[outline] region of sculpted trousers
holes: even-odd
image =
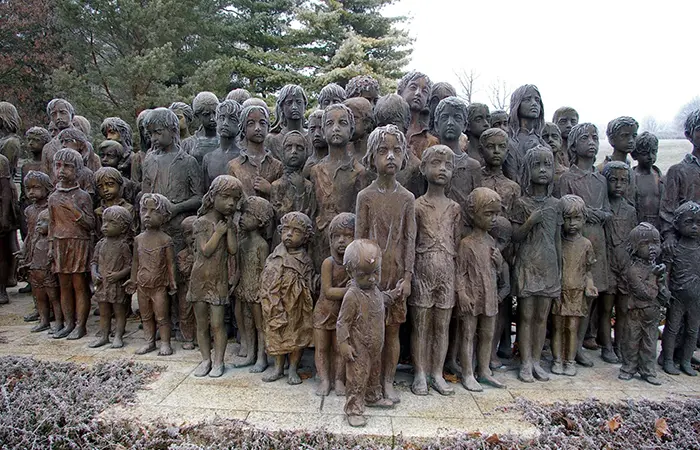
[[[163,329],[167,327],[167,335],[169,338],[170,330],[169,300],[166,287],[161,287],[151,288],[138,286],[138,300],[141,318],[143,323],[144,335],[146,342],[155,342],[155,336],[157,327],[161,328],[161,339],[165,334]]]
[[[693,292],[690,290],[676,290],[673,294],[668,310],[662,340],[663,355],[665,359],[673,359],[674,352],[682,327],[685,330],[681,339],[682,356],[681,360],[689,362],[693,355],[695,349],[698,336],[698,330],[700,326],[700,292]]]
[[[356,357],[354,361],[348,361],[346,367],[346,396],[345,413],[348,415],[363,415],[366,403],[373,403],[381,399],[383,395],[380,380],[380,375],[382,366],[381,355],[382,346],[367,347],[359,345],[355,348]]]
[[[658,336],[658,328],[660,316],[660,309],[655,304],[647,307],[630,309],[628,313],[626,325],[624,331],[625,335],[621,347],[623,354],[623,365],[620,371],[632,374],[638,373],[643,377],[650,377],[656,375],[655,367],[656,361],[656,348]]]

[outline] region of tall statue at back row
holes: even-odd
[[[206,91],[200,93],[194,98],[193,103],[194,114],[201,124],[199,129],[195,133],[196,142],[189,151],[191,155],[195,158],[198,164],[201,165],[205,155],[215,150],[219,145],[219,139],[216,127],[216,112],[219,102],[215,94]],[[179,120],[178,122],[178,141],[180,133]]]
[[[282,161],[282,141],[287,132],[294,130],[298,131],[306,137],[306,132],[304,128],[304,114],[308,103],[308,99],[302,87],[292,84],[288,84],[282,88],[277,98],[275,110],[275,121],[270,127],[270,133],[265,141],[265,148],[269,150],[278,161]]]
[[[546,145],[541,137],[542,130],[545,124],[543,103],[538,88],[534,85],[527,84],[516,89],[511,96],[509,119],[509,133],[511,141],[511,150],[504,165],[504,174],[514,180],[518,180],[523,169],[524,156],[528,150],[538,145]]]

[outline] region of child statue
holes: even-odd
[[[199,166],[201,166],[204,156],[219,147],[219,137],[217,133],[216,113],[219,102],[215,94],[211,92],[204,91],[197,94],[193,100],[192,107],[195,118],[200,122],[200,127],[195,133],[196,142],[192,144],[189,154],[195,158]],[[177,133],[178,141],[180,136],[180,128],[178,119]]]
[[[506,132],[510,131],[509,130],[509,117],[507,112],[503,110],[495,110],[491,112],[491,128],[499,128]]]
[[[566,195],[560,200],[563,216],[562,239],[562,283],[561,296],[554,299],[552,310],[552,323],[553,327],[551,344],[553,358],[552,373],[560,375],[575,376],[577,372],[575,358],[578,348],[578,336],[579,322],[586,312],[587,304],[583,297],[597,297],[598,293],[594,285],[590,269],[596,258],[592,245],[581,233],[585,221],[586,205],[581,197],[574,195]]]
[[[359,239],[350,243],[345,251],[343,262],[352,281],[344,296],[340,308],[336,327],[339,352],[346,362],[347,384],[347,396],[344,410],[349,424],[354,427],[365,426],[364,407],[393,408],[394,402],[382,396],[380,373],[382,368],[382,352],[385,334],[385,320],[384,313],[386,306],[401,295],[401,288],[397,287],[389,293],[382,293],[378,288],[382,259],[381,250],[375,242],[367,239]]]
[[[410,121],[405,134],[409,151],[419,159],[422,159],[422,152],[427,148],[438,143],[429,134],[427,118],[423,118],[423,112],[427,109],[429,97],[432,87],[432,83],[429,77],[421,72],[411,71],[402,77],[397,86],[397,94],[401,96],[410,107]]]
[[[488,383],[497,388],[504,388],[505,385],[493,377],[489,366],[499,304],[501,300],[498,294],[498,278],[503,262],[502,256],[489,232],[494,226],[496,217],[502,213],[500,196],[490,188],[478,187],[467,196],[467,207],[465,212],[471,225],[471,232],[461,240],[457,256],[456,290],[458,297],[458,314],[462,336],[461,352],[460,356],[462,376],[462,384],[466,390],[479,392],[484,389],[477,380]],[[476,347],[477,371],[473,368],[474,351]],[[477,378],[473,376],[477,372]]]
[[[22,181],[20,185],[20,228],[22,239],[25,240],[29,233],[34,230],[28,228],[25,210],[30,204],[25,187],[24,181],[27,174],[31,171],[41,171],[42,166],[41,161],[42,152],[43,148],[51,139],[50,133],[46,129],[39,127],[32,127],[24,134],[27,141],[27,146],[31,154],[31,159],[27,160],[20,168],[20,177]]]
[[[79,152],[83,160],[84,167],[95,173],[101,166],[100,158],[94,153],[92,146],[87,137],[83,132],[76,128],[69,128],[60,132],[57,137],[65,149],[66,148],[70,148]]]
[[[112,313],[114,313],[116,324],[115,334],[112,348],[123,348],[123,338],[125,330],[128,305],[132,297],[126,295],[123,283],[129,276],[131,271],[132,255],[127,236],[131,231],[133,212],[117,205],[106,208],[103,212],[102,217],[101,232],[104,237],[96,244],[91,263],[91,272],[93,283],[96,287],[94,298],[99,305],[101,334],[99,338],[88,345],[92,348],[96,348],[108,344],[111,327]]]
[[[379,99],[374,109],[376,125],[378,126],[395,125],[405,136],[411,117],[411,111],[409,106],[403,98],[396,94],[388,94]],[[426,193],[426,183],[424,178],[420,172],[420,159],[415,155],[409,152],[408,159],[406,167],[397,174],[397,180],[417,198]],[[438,144],[437,139],[432,139],[431,142]]]
[[[415,200],[416,233],[415,268],[411,295],[408,299],[411,327],[411,349],[415,374],[411,390],[416,395],[428,395],[428,373],[431,386],[442,395],[452,395],[454,391],[443,378],[443,368],[448,346],[450,321],[455,301],[455,263],[456,251],[461,229],[461,218],[460,205],[445,196],[445,189],[450,183],[454,167],[454,153],[447,146],[437,145],[424,150],[421,170],[428,183],[427,193]]]
[[[490,128],[483,132],[479,138],[479,151],[481,155],[482,164],[481,175],[481,185],[497,192],[501,198],[501,203],[504,213],[507,217],[513,208],[516,200],[521,196],[521,190],[520,185],[506,177],[503,173],[502,167],[506,159],[508,151],[508,137],[506,132],[499,128]]]
[[[302,174],[305,178],[310,178],[310,174],[311,168],[328,155],[328,145],[323,134],[322,119],[324,112],[323,110],[315,110],[309,115],[308,122],[308,136],[311,141],[312,152],[307,159],[303,169]]]
[[[347,98],[346,90],[339,85],[335,83],[329,83],[322,88],[319,93],[318,98],[318,108],[325,110],[329,105],[334,104],[343,103]]]
[[[281,177],[283,172],[283,165],[270,150],[266,145],[269,127],[269,114],[266,107],[252,105],[246,107],[241,111],[240,118],[242,137],[245,141],[244,145],[245,149],[241,150],[239,156],[229,162],[227,168],[228,174],[237,178],[241,181],[246,196],[258,196],[268,199],[270,195],[271,183]]]
[[[676,209],[689,200],[700,204],[700,108],[689,114],[684,124],[685,136],[693,145],[692,153],[686,154],[681,162],[670,167],[666,174],[666,178],[662,198],[660,210],[661,228],[664,250],[670,251],[676,241],[674,218]]]
[[[398,128],[391,124],[374,130],[369,138],[367,155],[363,159],[363,163],[367,169],[377,173],[378,178],[357,194],[355,239],[373,239],[382,249],[382,267],[379,287],[383,290],[393,289],[396,285],[401,287],[401,295],[387,310],[383,357],[382,377],[384,397],[397,404],[401,399],[392,387],[399,358],[399,326],[406,321],[406,300],[411,292],[415,255],[416,224],[414,204],[414,196],[396,181],[396,173],[405,167],[408,153],[405,137]]]
[[[429,115],[429,122],[428,124],[430,133],[437,138],[437,133],[435,130],[435,110],[440,101],[448,97],[456,97],[457,95],[455,88],[450,84],[446,82],[437,82],[432,87],[428,103]]]
[[[379,90],[379,83],[372,77],[368,75],[359,75],[349,80],[345,88],[347,98],[362,97],[368,100],[373,107],[375,106],[380,95]]]
[[[659,142],[657,136],[645,131],[638,136],[635,143],[635,148],[631,153],[632,158],[637,161],[637,165],[633,170],[633,176],[635,180],[636,192],[635,204],[637,212],[638,221],[650,223],[660,229],[660,222],[659,213],[664,187],[664,178],[662,172],[655,164],[657,156]]]
[[[18,163],[19,157],[22,152],[22,147],[20,137],[16,134],[19,130],[21,122],[19,115],[15,106],[8,102],[0,102],[0,153],[8,159],[10,166],[11,175],[14,176],[18,168]]]
[[[565,150],[559,154],[555,154],[558,163],[568,168],[570,164],[568,153],[565,149],[568,149],[568,138],[572,128],[579,123],[579,113],[572,107],[565,106],[557,109],[554,113],[552,121],[559,129],[561,133],[562,142],[561,146]]]
[[[627,164],[630,175],[630,182],[625,193],[625,198],[633,205],[635,205],[636,193],[635,177],[631,167],[631,163],[628,156],[635,148],[635,144],[637,136],[638,124],[636,120],[631,117],[625,116],[621,116],[609,122],[607,128],[606,133],[608,141],[613,148],[613,153],[605,158],[603,162],[597,167],[601,171],[606,163],[613,161],[618,161]]]
[[[202,171],[203,191],[208,190],[211,184],[217,176],[227,174],[227,167],[229,163],[240,155],[241,149],[237,144],[237,140],[240,130],[240,122],[241,106],[233,100],[226,100],[217,105],[216,114],[217,133],[219,137],[219,146],[214,150],[204,156],[202,163]]]
[[[138,231],[138,225],[137,214],[133,204],[125,200],[123,196],[126,189],[125,182],[130,180],[124,179],[118,170],[112,167],[103,167],[96,172],[95,177],[97,191],[100,198],[100,205],[95,209],[96,227],[96,234],[101,238],[102,220],[103,213],[106,208],[113,206],[119,206],[125,208],[132,216],[130,223],[130,227],[125,236],[129,242]]]
[[[131,276],[124,284],[126,294],[132,295],[138,291],[138,302],[143,328],[145,344],[134,352],[138,355],[145,354],[156,350],[156,330],[160,332],[161,343],[158,356],[172,355],[170,305],[168,295],[175,296],[177,289],[175,274],[175,255],[173,241],[161,228],[170,220],[172,205],[164,195],[152,193],[144,193],[140,200],[140,220],[144,231],[134,238]]]
[[[497,247],[503,258],[503,262],[497,278],[498,296],[499,302],[491,353],[491,361],[488,366],[492,369],[496,369],[503,366],[500,358],[508,359],[512,358],[511,326],[513,319],[513,308],[511,290],[511,275],[510,268],[513,264],[512,224],[506,216],[499,215],[496,219],[493,227],[489,233],[494,239]]]
[[[572,128],[568,141],[571,166],[568,172],[562,173],[557,190],[560,195],[572,194],[580,196],[586,204],[586,220],[582,232],[583,236],[590,240],[596,256],[596,262],[591,268],[594,284],[600,295],[608,291],[608,267],[606,244],[604,226],[611,216],[607,187],[607,179],[597,171],[593,164],[598,153],[599,143],[597,128],[591,123],[581,123]],[[584,318],[580,321],[579,340],[582,344],[589,324],[590,315],[595,299],[585,298],[589,303]],[[594,364],[583,352],[579,351],[576,360],[581,366],[590,367]]]
[[[101,159],[102,168],[112,168],[121,173],[121,180],[122,190],[121,195],[131,206],[135,203],[138,192],[138,185],[129,179],[129,175],[125,175],[123,171],[118,170],[124,157],[125,153],[123,147],[119,142],[111,140],[104,140],[98,147],[98,154]],[[98,195],[100,195],[100,189],[97,180],[97,174],[101,169],[95,173],[95,182]]]
[[[518,88],[512,93],[510,101],[509,126],[509,133],[511,149],[504,164],[504,172],[508,178],[515,180],[519,179],[524,168],[524,156],[528,150],[538,145],[546,145],[540,136],[545,123],[544,114],[544,107],[539,90],[535,85],[527,84]]]
[[[231,100],[236,102],[242,105],[247,100],[251,98],[251,94],[247,89],[238,88],[230,91],[226,96],[226,100]]]
[[[672,294],[670,304],[667,310],[662,342],[664,360],[663,366],[664,372],[677,376],[680,372],[673,362],[674,351],[678,340],[682,342],[682,352],[680,364],[680,369],[689,376],[697,376],[697,372],[691,367],[691,359],[696,346],[698,330],[700,326],[700,205],[689,200],[677,208],[674,219],[674,224],[677,236],[676,242],[670,251],[664,253],[663,258],[669,273],[669,287]],[[685,325],[685,332],[680,335],[681,325]]]
[[[483,166],[484,164],[480,150],[480,137],[483,132],[490,128],[490,118],[489,109],[487,105],[479,103],[470,103],[467,108],[466,128],[465,129],[468,140],[468,145],[467,154],[472,158],[476,160]]]
[[[320,383],[316,391],[316,395],[325,396],[329,394],[333,380],[336,394],[341,396],[346,394],[345,385],[346,365],[337,348],[336,324],[343,299],[348,290],[348,273],[343,264],[343,260],[346,249],[353,240],[355,231],[355,215],[351,213],[339,213],[331,222],[328,228],[331,256],[324,260],[321,267],[321,290],[319,298],[314,308],[314,329],[315,363],[318,376]]]
[[[362,97],[356,97],[345,100],[343,103],[353,112],[355,120],[355,129],[349,145],[348,150],[357,160],[361,160],[365,155],[367,148],[367,140],[369,135],[375,127],[374,122],[373,105],[368,101]]]
[[[627,273],[630,294],[628,316],[621,348],[622,348],[623,363],[618,378],[624,380],[631,380],[637,372],[644,380],[653,385],[660,385],[661,381],[656,375],[655,366],[659,324],[661,307],[666,304],[670,296],[665,284],[666,268],[664,264],[655,265],[655,260],[661,253],[659,232],[650,224],[643,222],[633,229],[629,237],[629,249],[631,256],[631,262],[628,266]],[[695,340],[690,342],[695,346]]]
[[[131,159],[133,148],[133,137],[130,125],[118,117],[110,117],[103,120],[101,127],[101,131],[104,137],[109,141],[115,141],[122,145],[122,153],[118,155],[118,159],[115,166],[113,161],[109,161],[110,165],[105,163],[104,157],[102,157],[102,166],[106,165],[117,168],[125,178],[129,179],[131,176]]]
[[[187,296],[190,279],[194,261],[194,251],[195,239],[193,227],[198,216],[189,216],[182,220],[182,228],[186,246],[176,256],[177,280],[177,296],[179,329],[181,336],[183,350],[192,350],[195,348],[196,326],[193,303],[187,301]]]
[[[334,216],[342,212],[355,212],[357,194],[366,186],[368,175],[360,163],[347,153],[347,145],[354,131],[354,117],[350,109],[342,104],[336,104],[328,107],[325,111],[322,119],[323,133],[329,147],[329,154],[310,169],[310,179],[313,184],[318,210],[315,220],[317,233],[314,257],[316,262],[320,263],[330,255],[327,228]]]
[[[239,209],[240,201],[245,196],[241,182],[234,177],[227,175],[219,175],[212,183],[197,214],[198,218],[193,225],[194,245],[194,261],[190,277],[187,301],[194,304],[194,311],[197,324],[197,340],[203,360],[195,370],[194,375],[201,378],[207,374],[211,377],[220,377],[224,371],[224,355],[228,337],[224,322],[225,310],[229,303],[228,292],[228,258],[237,255],[237,232],[233,214]],[[214,342],[213,357],[211,345],[212,337]]]
[[[32,208],[36,203],[28,207],[37,211],[32,216],[34,226],[24,250],[23,257],[19,264],[20,269],[28,269],[29,282],[32,286],[32,293],[39,316],[39,324],[31,328],[31,332],[40,332],[50,328],[50,316],[53,308],[55,320],[55,326],[51,329],[50,333],[54,334],[60,331],[64,326],[60,300],[59,286],[57,277],[52,271],[52,261],[49,256],[49,240],[48,233],[49,215],[44,197],[44,209]],[[51,182],[44,173],[31,171],[31,174],[42,174],[46,178],[45,182]]]
[[[563,155],[568,153],[564,150],[562,138],[560,130],[557,125],[551,122],[546,122],[542,132],[542,139],[550,148],[555,155],[554,179],[555,189],[558,186],[561,175],[568,170],[570,164],[568,156],[564,159]],[[555,197],[559,194],[555,191]]]
[[[294,84],[288,84],[281,89],[276,101],[275,114],[275,121],[270,127],[270,133],[265,140],[265,146],[277,160],[281,160],[282,144],[282,140],[285,134],[291,130],[295,130],[305,135],[304,124],[304,113],[308,104],[308,99],[302,87]]]
[[[270,253],[269,244],[264,237],[274,216],[273,206],[266,200],[261,197],[250,196],[243,203],[238,226],[242,234],[239,243],[239,266],[240,278],[235,287],[236,308],[241,309],[236,317],[244,317],[245,325],[241,331],[241,340],[247,343],[248,352],[245,359],[233,363],[235,368],[253,365],[250,369],[250,373],[261,373],[265,371],[268,365],[265,350],[265,339],[262,309],[258,293],[260,285],[260,278],[264,268],[265,262]],[[253,320],[249,324],[248,314],[244,314],[243,308],[248,308]]]
[[[261,275],[259,297],[262,308],[265,330],[265,345],[268,354],[274,357],[275,363],[273,371],[262,378],[263,382],[271,382],[284,377],[285,356],[289,356],[288,384],[293,385],[302,383],[298,370],[303,350],[311,344],[313,335],[313,301],[311,296],[313,275],[313,265],[306,248],[313,233],[312,222],[305,214],[298,212],[291,212],[282,217],[280,226],[282,241],[268,257]]]
[[[630,259],[629,252],[627,251],[629,236],[632,230],[638,223],[635,207],[625,197],[629,184],[630,174],[628,165],[619,161],[611,161],[604,166],[602,174],[607,179],[607,190],[611,213],[611,217],[604,224],[609,272],[608,277],[607,290],[600,298],[598,309],[599,320],[598,327],[598,342],[601,346],[602,359],[609,363],[618,363],[618,358],[613,350],[611,339],[611,331],[612,309],[615,308],[615,326],[616,346],[619,350],[619,342],[623,334],[628,306],[628,292],[625,271]]]
[[[166,197],[169,202],[168,221],[162,225],[164,233],[172,238],[176,251],[183,249],[185,244],[181,228],[181,223],[184,218],[195,213],[201,204],[202,195],[201,169],[196,159],[182,150],[179,139],[179,128],[177,116],[170,110],[166,108],[156,108],[148,113],[145,119],[145,126],[153,142],[154,147],[147,155],[143,163],[142,193],[157,193]]]
[[[73,128],[72,120],[75,114],[74,107],[67,100],[60,98],[53,98],[47,105],[46,111],[52,124],[56,127],[56,135],[44,147],[42,154],[42,171],[50,176],[53,183],[55,183],[53,161],[55,153],[64,148],[57,136],[60,131],[69,128]]]
[[[136,119],[136,123],[139,136],[139,146],[134,148],[133,153],[131,156],[132,161],[131,168],[131,176],[130,178],[140,186],[143,176],[143,162],[148,151],[150,151],[152,147],[152,141],[145,124],[146,118],[153,110],[151,109],[146,109],[140,112]]]
[[[50,244],[48,253],[54,262],[54,273],[58,274],[61,293],[61,306],[66,326],[60,331],[54,334],[54,338],[81,339],[85,334],[90,305],[90,296],[88,278],[90,257],[95,221],[90,195],[79,187],[78,180],[83,169],[83,159],[77,151],[69,149],[62,149],[55,154],[53,159],[55,178],[57,182],[56,189],[48,198]]]
[[[197,144],[197,138],[191,135],[189,128],[194,119],[194,112],[191,106],[183,102],[174,102],[168,107],[177,115],[179,127],[181,147],[188,154],[192,152]]]
[[[523,196],[517,199],[511,214],[511,221],[513,225],[513,242],[517,244],[517,250],[514,269],[516,284],[515,290],[519,303],[518,339],[522,362],[518,378],[525,382],[534,382],[533,375],[540,381],[546,381],[550,378],[540,365],[540,359],[546,335],[546,326],[552,300],[561,295],[561,232],[562,218],[559,201],[552,196],[554,158],[551,150],[543,146],[538,146],[529,150],[525,155],[521,185],[523,189]]]

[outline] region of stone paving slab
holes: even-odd
[[[670,376],[658,369],[658,375],[664,384],[657,388],[637,378],[626,382],[617,379],[619,365],[604,363],[596,352],[588,352],[597,365],[593,368],[580,368],[576,378],[552,375],[549,382],[524,383],[517,380],[517,370],[497,370],[494,375],[507,385],[506,390],[485,386],[482,393],[467,392],[460,384],[453,384],[456,395],[444,397],[431,390],[428,396],[414,396],[410,391],[412,375],[404,370],[397,371],[396,386],[402,401],[392,410],[367,409],[368,425],[360,430],[346,424],[343,412],[345,399],[332,393],[324,398],[315,395],[316,381],[312,378],[297,386],[289,386],[284,378],[272,383],[263,382],[260,374],[251,374],[248,368],[234,368],[232,362],[239,345],[230,340],[226,353],[226,371],[220,379],[194,377],[193,372],[201,358],[198,350],[183,351],[180,342],[174,342],[174,355],[162,357],[155,352],[144,355],[135,355],[134,351],[143,344],[143,339],[137,321],[128,321],[124,349],[113,349],[107,346],[92,350],[88,346],[98,328],[97,317],[91,316],[88,324],[89,336],[78,341],[54,340],[45,333],[29,333],[33,324],[25,324],[21,317],[33,309],[29,295],[18,295],[16,289],[10,289],[11,304],[0,306],[0,355],[18,355],[53,361],[68,361],[89,365],[104,360],[126,358],[163,367],[163,372],[137,394],[138,404],[130,407],[116,406],[102,413],[105,417],[138,418],[143,420],[164,419],[176,424],[193,423],[218,417],[242,420],[252,426],[272,430],[311,430],[324,429],[337,433],[391,438],[400,437],[438,437],[460,432],[491,434],[511,432],[528,435],[538,432],[533,425],[523,420],[521,412],[514,407],[515,399],[520,398],[546,403],[582,401],[591,398],[607,401],[648,398],[654,400],[700,398],[700,377]],[[307,378],[312,375],[313,354],[310,350],[305,353],[300,370]]]

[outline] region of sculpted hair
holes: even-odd
[[[346,248],[343,259],[343,264],[348,272],[353,276],[360,266],[364,264],[371,264],[371,268],[381,267],[381,249],[374,241],[367,239],[355,239]]]
[[[507,122],[509,118],[508,112],[507,111],[498,109],[491,112],[491,116],[492,122],[496,120],[498,118],[503,118]]]
[[[653,134],[647,131],[646,131],[637,136],[635,144],[635,149],[631,152],[631,156],[635,159],[641,154],[644,154],[658,151],[659,141],[657,137]]]
[[[673,222],[675,228],[679,228],[681,218],[686,214],[691,214],[696,215],[700,213],[700,204],[693,201],[686,201],[681,205],[674,211]]]
[[[480,135],[479,140],[479,144],[483,147],[490,138],[498,136],[502,137],[506,140],[506,144],[508,139],[508,135],[503,129],[499,128],[489,128]]]
[[[269,112],[267,108],[262,106],[256,105],[250,105],[243,108],[240,113],[239,124],[241,135],[244,139],[245,133],[246,123],[250,114],[255,111],[261,112],[268,123],[268,132],[269,130]]]
[[[226,97],[226,100],[232,100],[242,105],[245,101],[251,98],[251,93],[245,89],[239,88],[238,89],[234,89],[229,92]]]
[[[339,85],[335,83],[329,83],[323,87],[319,93],[318,98],[318,102],[319,106],[326,100],[330,98],[337,97],[343,102],[347,99],[347,95],[345,89]]]
[[[293,84],[287,84],[281,89],[276,101],[275,110],[275,121],[269,129],[274,132],[279,132],[283,126],[286,126],[287,120],[283,112],[283,104],[288,97],[300,94],[302,98],[303,104],[301,109],[302,115],[308,104],[308,98],[305,92],[301,86]]]
[[[84,165],[82,156],[76,151],[72,149],[68,148],[63,148],[54,155],[54,164],[59,161],[65,163],[74,165],[76,172],[77,177],[83,169]]]
[[[348,107],[341,103],[339,104],[333,104],[328,106],[324,111],[322,118],[322,129],[325,129],[325,125],[326,119],[328,115],[331,111],[337,110],[341,110],[345,112],[348,118],[350,124],[351,130],[351,137],[354,132],[356,124],[355,123],[355,118],[353,113]]]
[[[558,108],[554,113],[552,121],[555,123],[563,116],[568,114],[572,114],[576,116],[576,117],[578,121],[579,115],[578,113],[574,108],[566,106],[565,106]]]
[[[192,107],[195,116],[200,114],[207,109],[216,110],[216,108],[219,103],[218,99],[214,93],[206,91],[204,91],[197,94],[193,100]]]
[[[461,99],[455,96],[450,96],[452,97],[447,97],[440,101],[437,106],[434,113],[434,126],[436,126],[444,109],[448,106],[458,109],[460,113],[462,113],[466,122],[468,120],[469,108],[465,102]],[[461,132],[465,130],[460,130]]]
[[[449,148],[445,145],[438,144],[428,148],[423,152],[421,161],[420,166],[420,170],[421,174],[425,175],[425,168],[430,161],[435,157],[439,155],[442,156],[448,156],[452,161],[454,166],[455,153]]]
[[[83,132],[87,136],[91,136],[91,125],[88,119],[83,116],[79,115],[74,115],[71,122],[73,126]]]
[[[50,132],[46,129],[42,127],[35,126],[30,128],[29,128],[25,134],[26,139],[33,138],[37,139],[45,145],[47,143],[51,140],[51,136]]]
[[[362,95],[363,92],[370,91],[373,89],[376,90],[377,94],[379,93],[379,82],[372,77],[368,75],[359,75],[349,80],[345,88],[345,91],[348,98],[358,97]]]
[[[484,109],[486,111],[486,115],[490,118],[490,114],[488,106],[484,104],[480,103],[471,103],[467,108],[467,123],[474,119],[480,109]]]
[[[531,195],[531,172],[532,166],[538,156],[544,155],[547,160],[554,167],[554,156],[552,151],[548,147],[541,145],[537,145],[526,152],[524,160],[524,164],[521,176],[520,186],[527,195]],[[547,194],[548,196],[552,195],[553,187],[553,181],[548,184]]]
[[[47,104],[46,111],[48,116],[50,116],[53,109],[57,107],[59,103],[63,103],[67,108],[72,119],[75,115],[75,111],[73,105],[65,99],[59,98],[54,98]]]
[[[99,144],[97,153],[102,156],[105,152],[105,151],[112,148],[116,149],[120,157],[120,162],[125,160],[129,155],[129,153],[125,151],[124,147],[118,141],[108,140],[104,140]]]
[[[633,127],[638,130],[639,125],[637,121],[633,118],[628,116],[621,116],[608,122],[606,131],[606,135],[609,140],[615,136],[619,132],[621,128],[626,126]]]
[[[242,208],[244,211],[250,214],[258,220],[260,225],[259,228],[265,228],[272,220],[274,216],[274,210],[270,202],[262,197],[254,196],[249,196],[245,201]]]
[[[397,88],[397,94],[401,95],[410,82],[417,80],[421,78],[424,78],[429,89],[432,91],[433,84],[429,77],[425,74],[417,71],[411,71],[406,74],[402,77],[398,83]]]
[[[49,176],[44,173],[39,171],[31,170],[25,176],[23,180],[24,189],[28,189],[29,184],[32,182],[36,182],[48,192],[46,193],[50,193],[54,190],[54,186]]]
[[[133,147],[133,136],[131,126],[120,118],[118,117],[109,117],[104,119],[101,125],[101,132],[106,139],[108,134],[111,130],[119,133],[122,144],[124,148],[124,151],[130,153]]]
[[[465,212],[468,216],[471,219],[485,208],[495,203],[499,204],[499,210],[501,207],[501,198],[499,194],[493,190],[485,187],[477,187],[467,196],[466,203],[466,210]]]
[[[598,130],[594,124],[585,122],[575,125],[570,131],[567,143],[567,149],[569,157],[571,164],[576,164],[578,160],[578,157],[574,148],[578,140],[583,134],[588,133],[590,128],[593,128],[597,134]]]
[[[171,133],[173,141],[176,145],[176,147],[180,147],[179,121],[174,112],[167,108],[159,107],[149,112],[144,121],[144,125],[147,129],[151,127],[161,126],[167,129]]]
[[[197,216],[195,215],[191,216],[189,216],[182,220],[181,224],[181,228],[185,236],[190,236],[193,232],[193,227],[195,220],[196,222]]]
[[[570,217],[576,215],[581,215],[586,219],[586,205],[584,201],[580,196],[570,194],[561,196],[560,203],[562,210],[563,217]]]
[[[356,216],[352,213],[344,212],[336,215],[331,221],[328,228],[328,235],[331,240],[333,235],[338,233],[341,231],[349,231],[354,235],[355,230]]]
[[[513,228],[511,222],[506,217],[502,215],[498,215],[495,219],[495,223],[493,227],[489,233],[494,239],[502,238],[504,242],[509,242],[512,240]]]
[[[688,137],[693,134],[696,129],[700,128],[700,109],[697,109],[689,114],[686,119],[684,126],[684,130],[686,137]]]
[[[653,241],[660,242],[660,233],[653,225],[647,222],[642,222],[634,228],[630,233],[627,249],[630,255],[634,256],[640,243],[644,241]]]
[[[244,109],[249,106],[259,106],[264,107],[267,112],[268,117],[269,115],[269,109],[267,105],[264,100],[261,99],[256,97],[252,97],[242,102],[244,103],[241,103],[242,108]]]
[[[186,103],[182,102],[173,102],[169,107],[169,109],[176,113],[181,113],[185,119],[187,126],[194,120],[194,112],[191,106]]]
[[[363,97],[353,97],[345,100],[343,104],[349,107],[352,111],[357,111],[361,114],[361,117],[354,117],[355,121],[361,119],[365,120],[371,130],[376,126],[374,116],[373,107],[369,100],[368,100]],[[309,118],[312,116],[310,114]],[[355,113],[353,112],[353,116]]]
[[[102,167],[96,171],[94,175],[96,185],[104,181],[111,180],[115,182],[120,185],[120,196],[123,192],[124,179],[118,169],[111,167]]]
[[[429,102],[433,100],[437,99],[441,100],[448,97],[456,97],[457,94],[455,89],[450,83],[444,82],[437,82],[432,86],[431,93],[429,98]]]
[[[378,150],[382,143],[389,134],[395,136],[402,150],[402,163],[399,170],[403,170],[407,166],[408,160],[408,152],[407,143],[404,134],[394,125],[387,125],[385,126],[376,128],[368,137],[367,150],[366,154],[362,159],[362,164],[369,170],[376,172],[375,161]]]
[[[132,220],[132,214],[125,208],[121,206],[115,205],[107,208],[103,211],[102,217],[103,221],[110,220],[114,220],[118,222],[122,227],[122,233],[125,232],[130,228]]]
[[[535,121],[535,124],[533,130],[537,136],[541,136],[541,132],[545,122],[544,115],[544,108],[540,93],[537,87],[532,84],[526,84],[516,89],[511,95],[510,104],[509,121],[510,137],[517,142],[519,142],[518,137],[520,130],[520,123],[518,111],[523,100],[530,90],[534,91],[540,99],[540,112],[538,117]]]
[[[237,102],[233,100],[225,100],[218,104],[216,110],[216,117],[218,121],[219,116],[234,113],[236,120],[240,120],[240,116],[242,109],[241,105]]]
[[[78,143],[85,148],[87,148],[89,143],[87,136],[83,132],[76,128],[66,128],[60,132],[57,136],[58,140],[62,143],[72,140],[74,140]]]
[[[148,116],[153,110],[151,109],[145,109],[138,114],[136,121],[137,128],[139,133],[139,149],[145,153],[149,150],[151,146],[151,142],[150,137],[147,132],[145,123]]]
[[[17,133],[21,125],[21,121],[17,110],[15,106],[8,102],[0,102],[0,129],[3,129],[10,133]]]
[[[542,130],[542,134],[546,134],[544,133],[548,131],[550,132],[554,132],[561,137],[561,131],[559,127],[555,123],[551,122],[546,122]]]
[[[397,122],[404,124],[404,129],[407,129],[410,123],[410,107],[406,101],[398,94],[389,94],[379,98],[374,108],[374,116],[377,126],[383,126],[396,123]]]
[[[211,185],[202,200],[202,205],[197,212],[197,216],[202,216],[211,211],[214,206],[215,196],[223,192],[230,191],[235,195],[238,194],[241,200],[245,199],[245,194],[243,191],[243,186],[239,179],[230,175],[219,175],[213,180]],[[235,208],[240,211],[240,202]]]
[[[621,161],[610,161],[603,166],[602,174],[607,180],[611,176],[614,170],[624,170],[627,175],[628,183],[630,180],[630,174],[629,165]]]
[[[280,220],[280,224],[278,228],[281,231],[284,226],[295,226],[300,228],[304,230],[305,232],[304,244],[308,243],[309,239],[313,236],[313,226],[310,218],[305,214],[296,210],[295,212],[290,212],[284,215]]]
[[[166,222],[170,220],[172,213],[172,203],[164,196],[160,194],[154,193],[144,193],[141,198],[139,205],[140,209],[141,208],[145,207],[147,201],[151,200],[155,203],[156,211],[163,215]]]

